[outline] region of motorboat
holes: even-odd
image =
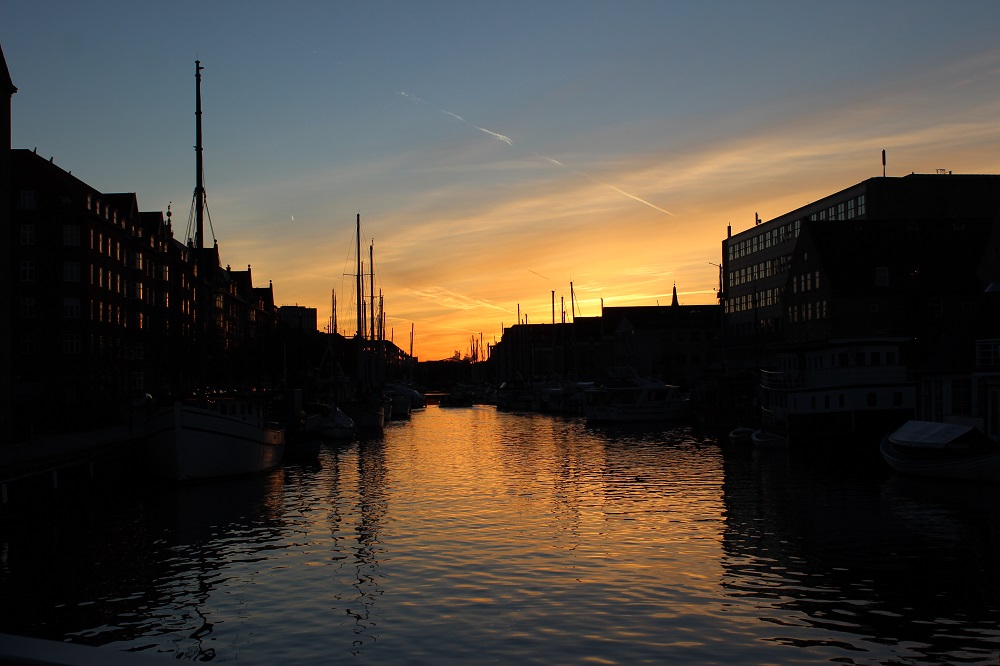
[[[255,395],[218,394],[201,396],[176,402],[153,413],[147,421],[145,430],[149,465],[153,475],[176,481],[190,481],[263,472],[275,468],[282,463],[285,446],[284,427],[268,420],[261,398]]]
[[[357,431],[354,420],[342,410],[327,404],[326,403],[306,403],[305,409],[308,413],[318,415],[321,420],[316,430],[323,441],[332,442],[351,441],[355,438]]]
[[[633,368],[612,368],[609,372],[609,379],[598,387],[585,391],[586,401],[585,412],[588,423],[630,423],[667,421],[681,419],[688,414],[688,401],[684,399],[678,387],[658,380],[640,377]]]
[[[750,445],[752,442],[752,437],[755,431],[754,428],[746,426],[738,426],[729,432],[728,437],[731,444],[742,446]]]
[[[1000,482],[1000,444],[991,440],[983,433],[970,426],[946,423],[911,420],[884,438],[880,447],[882,457],[893,470],[901,474],[946,479]]]
[[[762,429],[757,429],[752,432],[751,436],[751,440],[755,447],[777,447],[788,446],[789,442],[788,437],[780,433]]]

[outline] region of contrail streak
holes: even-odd
[[[512,145],[512,140],[506,136],[492,131],[469,122],[462,117],[452,112],[441,109],[429,104],[423,100],[413,95],[400,91],[399,94],[409,99],[415,103],[425,104],[444,114],[456,119],[465,124],[489,135],[509,145]]]
[[[565,169],[582,176],[600,185],[611,189],[629,198],[670,216],[677,216],[672,212],[657,206],[612,184],[604,182],[585,172],[572,168],[557,160],[538,153],[533,154]],[[509,137],[484,128],[469,122],[459,115],[433,106],[420,98],[400,90],[398,94],[417,104],[424,104],[433,108],[440,112],[512,146],[513,142]]]
[[[568,170],[572,172],[587,178],[598,184],[609,188],[621,194],[647,206],[671,216],[677,216],[673,213],[665,209],[659,207],[639,197],[629,193],[614,185],[602,181],[591,175],[568,166],[559,161],[541,154],[534,153],[539,157]]]

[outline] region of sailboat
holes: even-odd
[[[357,358],[357,377],[354,399],[345,404],[345,410],[353,420],[360,436],[365,437],[376,437],[382,434],[386,417],[386,410],[382,389],[377,380],[377,361],[378,355],[373,334],[371,340],[366,339],[363,306],[364,286],[361,253],[360,212],[356,219],[356,248],[357,264],[356,277],[357,299],[357,328],[355,339]]]
[[[285,445],[284,428],[269,420],[267,398],[264,392],[252,391],[235,393],[210,392],[178,401],[153,413],[146,422],[147,458],[154,475],[178,481],[187,481],[260,472],[274,468],[282,463]],[[196,117],[197,121],[195,210],[197,223],[195,261],[205,262],[203,214],[205,206],[205,195],[203,183],[201,111],[201,64],[196,60]],[[205,280],[205,271],[199,270],[199,278]],[[201,317],[202,325],[206,325],[206,317]]]

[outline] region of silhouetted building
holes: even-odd
[[[2,49],[0,47],[0,94],[4,99],[0,99],[0,163],[0,229],[10,229],[12,208],[11,193],[11,111],[12,97],[17,90],[12,81]],[[11,432],[12,420],[12,385],[13,381],[12,362],[12,322],[10,316],[2,316],[0,320],[0,380],[0,432]],[[0,274],[7,278],[0,280],[0,303],[11,303],[12,292],[11,287],[12,264],[11,235],[7,233],[0,233]]]
[[[987,410],[989,400],[1000,402],[1000,395],[982,379],[974,379],[978,342],[993,338],[997,320],[995,299],[986,290],[1000,279],[997,213],[1000,208],[1000,176],[962,176],[939,175],[875,178],[731,237],[723,242],[725,338],[729,368],[759,368],[762,425],[791,435],[793,442],[812,441],[824,436],[867,445],[907,419],[917,417],[970,423],[996,432],[998,409]]]
[[[722,243],[723,290],[719,297],[724,309],[724,338],[727,360],[731,368],[755,368],[773,366],[773,359],[768,358],[768,345],[785,340],[780,332],[787,314],[783,298],[796,284],[789,280],[789,272],[806,281],[815,279],[793,267],[792,260],[803,223],[810,222],[836,224],[840,235],[850,241],[852,247],[861,249],[867,242],[866,234],[853,229],[853,223],[865,221],[974,220],[992,219],[1000,208],[1000,177],[991,175],[912,174],[901,178],[879,177],[869,179],[768,221],[760,221],[750,229],[729,235]],[[813,310],[812,318],[825,317],[823,311]],[[807,307],[803,315],[811,315]],[[840,261],[850,261],[849,255]]]
[[[583,381],[603,378],[611,366],[631,366],[639,375],[661,378],[670,383],[691,387],[701,381],[707,371],[720,363],[720,307],[715,305],[681,306],[676,301],[671,306],[604,307],[600,317],[579,317],[567,324],[519,324],[506,329],[491,354],[498,381],[576,380]]]
[[[317,309],[297,305],[291,306],[286,306],[278,307],[278,317],[281,322],[290,328],[299,329],[306,331],[316,331],[318,322]]]

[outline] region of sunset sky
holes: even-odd
[[[360,212],[365,245],[374,240],[376,287],[384,296],[389,336],[408,352],[411,324],[415,331],[414,354],[424,361],[468,353],[471,337],[491,345],[520,315],[531,323],[550,323],[552,292],[569,307],[572,281],[582,316],[597,316],[605,306],[668,304],[675,282],[682,305],[713,303],[727,224],[736,232],[870,177],[882,175],[881,150],[887,150],[890,177],[916,172],[1000,173],[1000,2],[744,2],[533,0],[529,2],[67,2],[8,0],[0,13],[0,40],[17,92],[13,98],[13,147],[33,149],[101,192],[135,192],[143,211],[173,211],[175,236],[185,238],[195,180],[195,59],[201,60],[206,184],[211,219],[224,264],[251,269],[257,287],[273,281],[277,304],[314,307],[325,330],[336,291],[340,333],[354,334],[354,222]]]

